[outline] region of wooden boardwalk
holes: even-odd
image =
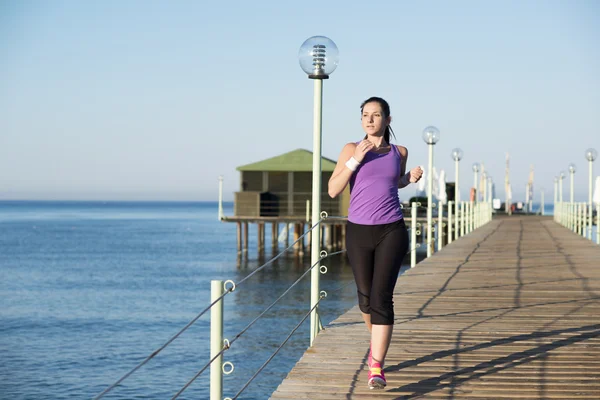
[[[396,325],[385,368],[388,385],[383,391],[370,391],[367,387],[367,368],[365,364],[369,346],[369,336],[356,306],[334,321],[321,333],[271,397],[275,399],[567,399],[600,399],[600,247],[562,227],[547,217],[513,217],[497,219],[446,247],[400,277],[395,292]]]

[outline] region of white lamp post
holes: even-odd
[[[588,161],[589,171],[588,194],[589,219],[588,232],[588,237],[590,240],[592,239],[593,207],[592,201],[593,183],[592,184],[593,178],[593,163],[596,159],[598,155],[597,151],[592,148],[587,148],[585,155]],[[597,217],[600,218],[600,216]]]
[[[488,196],[487,187],[487,172],[485,171],[483,171],[482,176],[482,185],[481,190],[482,194],[481,199],[483,202],[487,202],[488,201],[487,194]]]
[[[439,141],[440,133],[436,127],[432,126],[428,126],[423,130],[422,135],[423,140],[428,144],[429,152],[428,168],[427,175],[428,179],[427,194],[428,201],[427,208],[427,257],[431,256],[433,247],[432,238],[432,213],[433,201],[432,197],[433,187],[433,146]]]
[[[312,226],[320,220],[321,204],[321,165],[322,125],[322,104],[323,80],[328,79],[330,74],[335,70],[339,62],[339,53],[336,44],[328,38],[323,36],[314,36],[304,41],[299,50],[299,62],[302,69],[314,83],[314,112],[313,135],[312,202]],[[319,267],[315,266],[311,272],[311,310],[318,303],[320,294],[319,287]],[[311,234],[311,265],[315,265],[320,257],[320,226],[315,228]],[[319,317],[317,307],[311,313],[310,343],[311,347],[319,329]]]
[[[480,169],[480,165],[478,163],[474,163],[472,166],[472,168],[474,175],[474,187],[475,191],[474,202],[477,203],[478,193],[478,173]]]
[[[562,204],[563,200],[563,179],[564,179],[566,174],[565,171],[561,171],[559,175],[559,200]]]
[[[556,209],[556,204],[558,200],[558,177],[554,177],[554,206]]]
[[[576,166],[574,163],[570,163],[568,169],[569,169],[570,177],[570,204],[574,203],[574,175],[576,171]]]
[[[219,176],[218,179],[219,183],[218,202],[218,219],[221,220],[224,218],[223,203],[223,176]]]
[[[569,226],[572,230],[575,226],[575,216],[574,193],[574,174],[576,171],[576,167],[574,163],[570,163],[568,167],[569,172],[570,176],[570,187],[569,216],[570,214]]]
[[[459,234],[459,215],[460,199],[459,176],[459,163],[463,156],[463,152],[460,148],[456,148],[452,150],[452,158],[455,162],[455,189],[454,193],[455,201],[455,239],[458,240]]]
[[[541,197],[540,212],[543,217],[545,214],[545,206],[544,193],[545,195],[543,186],[541,189]]]

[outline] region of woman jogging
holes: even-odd
[[[366,134],[363,141],[348,143],[344,146],[328,184],[329,195],[333,198],[340,194],[349,182],[351,195],[348,216],[346,240],[347,252],[357,286],[358,302],[365,323],[371,334],[371,345],[368,362],[369,366],[368,385],[370,389],[380,389],[387,386],[383,370],[384,362],[391,340],[394,321],[393,292],[403,259],[408,249],[408,235],[398,197],[398,189],[419,181],[423,173],[419,166],[405,173],[408,154],[406,147],[390,144],[391,126],[390,106],[383,98],[372,97],[361,103],[362,127]]]

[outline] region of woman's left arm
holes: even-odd
[[[407,162],[408,154],[407,148],[403,146],[397,145],[397,148],[401,156],[400,165],[400,178],[398,184],[398,188],[403,188],[409,184],[409,180],[410,176],[405,176],[406,170],[406,166]]]
[[[398,184],[398,188],[403,188],[407,186],[411,183],[415,183],[419,181],[423,173],[422,169],[419,167],[415,167],[406,174],[406,165],[408,156],[408,152],[406,148],[402,146],[397,146],[398,150],[401,155],[400,168],[400,178]]]

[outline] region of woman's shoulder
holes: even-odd
[[[357,145],[357,143],[355,142],[349,142],[344,145],[343,150],[350,150],[354,151]]]
[[[408,151],[406,147],[399,145],[395,145],[400,154],[404,157],[406,157],[408,155]]]

